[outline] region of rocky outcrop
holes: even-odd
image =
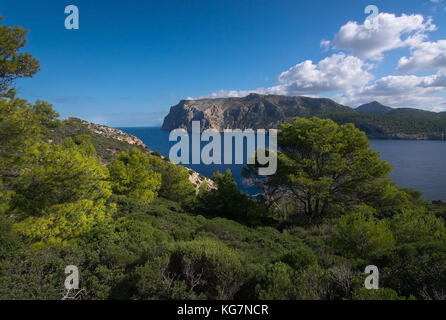
[[[196,188],[197,195],[200,189],[200,188],[203,184],[207,184],[208,189],[216,189],[216,185],[214,181],[192,170],[193,169],[185,168],[188,170],[189,174],[189,180]]]
[[[141,151],[142,151],[149,155],[161,157],[163,160],[168,161],[167,158],[149,149],[140,139],[121,130],[98,124],[96,124],[76,118],[70,117],[65,122],[65,126],[72,127],[73,130],[67,130],[68,128],[64,130],[66,135],[70,136],[90,131],[99,136],[102,137],[100,141],[94,141],[98,144],[104,146],[105,142],[110,140],[110,139],[119,141],[132,146],[139,147]],[[203,176],[191,169],[185,167],[189,174],[189,180],[196,188],[197,193],[202,185],[206,183],[209,189],[215,188],[215,181]],[[104,165],[108,165],[121,151],[125,151],[128,147],[124,149],[120,147],[116,149],[112,148],[105,148],[101,153],[101,159]],[[60,142],[65,136],[59,133],[58,141]],[[53,142],[52,138],[47,142]],[[73,128],[78,126],[77,130]],[[100,146],[96,146],[97,150]],[[79,130],[80,127],[84,130]]]
[[[120,141],[125,142],[131,145],[146,147],[146,145],[138,138],[132,135],[128,134],[121,130],[113,128],[98,124],[91,123],[84,120],[79,120],[80,122],[93,132],[106,138],[111,138]]]
[[[358,128],[366,133],[369,138],[382,139],[438,140],[445,140],[446,132],[446,112],[439,113],[410,108],[390,108],[375,101],[355,109],[337,103],[330,99],[271,95],[250,94],[246,97],[190,100],[183,100],[171,108],[163,123],[162,130],[172,130],[181,128],[191,132],[192,121],[199,121],[203,130],[211,128],[221,131],[225,129],[263,129],[280,128],[281,124],[290,122],[296,117],[308,118],[314,116],[331,119],[340,124],[353,123]]]
[[[281,123],[288,121],[297,116],[306,117],[325,113],[352,112],[351,108],[339,104],[329,99],[320,99],[304,97],[296,97],[272,95],[251,94],[242,98],[223,98],[215,99],[183,100],[178,104],[170,108],[169,114],[165,117],[162,128],[163,130],[185,129],[190,132],[192,121],[200,121],[202,130],[212,128],[222,132],[225,129],[258,129],[279,128]]]

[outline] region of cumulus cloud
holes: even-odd
[[[341,27],[334,40],[334,48],[341,50],[349,50],[356,56],[365,59],[382,60],[384,52],[402,47],[413,46],[423,41],[426,37],[426,32],[435,30],[435,26],[430,19],[425,20],[422,15],[402,15],[398,17],[393,14],[385,13],[381,13],[373,19],[373,27],[365,24],[359,24],[355,21],[351,21]]]
[[[442,70],[433,75],[425,76],[406,75],[408,76],[388,76],[378,79],[372,84],[355,89],[348,90],[342,94],[337,95],[334,99],[341,103],[353,106],[355,106],[375,100],[387,105],[403,107],[415,107],[427,109],[432,109],[433,104],[440,104],[445,101],[443,98],[430,95],[446,90],[446,71]]]
[[[254,92],[261,93],[256,91],[262,90],[264,89],[251,90],[253,91],[245,90],[226,90],[222,89],[212,93],[211,94],[199,97],[199,99],[204,98],[210,98],[214,99],[216,98],[237,97],[242,97],[246,96],[250,93]],[[185,99],[188,100],[193,100],[197,98],[189,97]]]
[[[329,40],[322,39],[320,43],[320,47],[325,51],[329,51],[327,50],[329,49],[331,45],[331,41]]]
[[[322,60],[316,65],[310,60],[308,60],[298,64],[279,75],[278,80],[281,85],[287,87],[289,91],[297,93],[309,93],[314,94],[345,89],[355,86],[359,86],[364,85],[373,79],[373,75],[367,71],[371,68],[371,65],[365,63],[359,58],[352,56],[348,56],[342,53],[338,53],[326,58]]]
[[[401,72],[411,72],[423,70],[433,70],[441,68],[446,68],[446,40],[440,40],[436,42],[424,42],[419,44],[415,46],[410,57],[408,58],[404,56],[399,60],[397,70]]]
[[[446,40],[439,40],[435,42],[428,41],[428,33],[436,29],[431,19],[426,19],[421,15],[414,14],[397,16],[389,13],[380,13],[373,21],[373,26],[356,22],[348,22],[340,28],[333,41],[322,39],[320,45],[326,52],[329,48],[341,51],[325,58],[316,63],[311,60],[300,62],[280,74],[277,79],[277,85],[253,90],[220,90],[204,97],[218,98],[223,97],[243,97],[252,92],[256,93],[265,94],[318,96],[336,93],[333,99],[340,103],[353,106],[377,100],[384,104],[395,107],[414,107],[429,110],[442,110],[446,104]],[[410,54],[399,59],[396,71],[408,73],[429,70],[434,74],[428,75],[388,75],[374,81],[374,76],[371,71],[384,57],[384,52],[404,47],[410,49]],[[353,54],[347,54],[340,50],[348,50]]]
[[[205,97],[215,98],[226,97],[240,97],[245,96],[252,92],[263,94],[296,95],[313,95],[340,90],[345,90],[357,86],[361,86],[366,84],[374,78],[369,71],[372,67],[372,65],[365,63],[360,59],[356,57],[346,55],[343,53],[337,53],[320,61],[316,64],[309,60],[299,63],[278,75],[278,85],[266,88],[260,88],[253,90],[220,90]]]

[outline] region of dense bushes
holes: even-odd
[[[441,240],[446,240],[446,231],[444,221],[440,218],[435,217],[433,214],[428,213],[421,208],[417,210],[407,210],[393,217],[391,221],[391,227],[396,239],[399,244],[406,244],[419,242],[420,243],[426,243]]]
[[[202,294],[209,299],[232,299],[242,284],[244,271],[240,258],[237,252],[229,248],[219,241],[207,239],[188,242],[181,242],[177,244],[171,255],[168,270],[177,275],[180,279],[185,281],[189,290]]]
[[[36,216],[40,215],[47,209],[54,205],[79,201],[85,199],[96,201],[102,199],[107,199],[111,194],[110,184],[108,181],[108,170],[100,164],[95,156],[88,156],[82,153],[81,149],[77,147],[69,148],[55,145],[42,144],[37,151],[35,156],[29,164],[27,169],[14,183],[13,190],[15,193],[12,200],[13,207],[19,212],[29,216]]]
[[[189,180],[189,173],[185,168],[181,167],[159,157],[146,154],[134,148],[128,152],[122,152],[109,166],[110,175],[113,186],[114,193],[120,195],[126,195],[132,198],[143,200],[149,203],[153,201],[158,195],[164,198],[179,203],[185,208],[192,209],[195,203],[196,188]]]
[[[376,221],[373,217],[368,218],[362,213],[352,213],[340,217],[336,222],[331,235],[331,242],[337,253],[350,258],[358,258],[363,259],[372,258],[381,255],[387,251],[393,249],[395,242],[393,235],[386,220]]]
[[[444,243],[438,239],[428,244],[417,242],[410,244],[394,241],[394,247],[378,248],[381,232],[390,233],[396,239],[403,239],[390,231],[392,227],[381,228],[377,222],[360,215],[345,216],[328,223],[327,227],[312,231],[303,229],[284,232],[264,227],[250,228],[233,221],[220,218],[209,219],[184,213],[181,208],[166,200],[158,199],[148,206],[146,202],[120,196],[117,207],[113,220],[98,222],[88,231],[77,236],[76,245],[68,243],[65,247],[50,245],[31,248],[13,232],[7,219],[2,222],[1,249],[0,278],[9,280],[0,283],[1,298],[42,298],[59,299],[63,291],[64,267],[69,264],[77,265],[81,273],[81,289],[85,289],[88,299],[206,299],[226,298],[249,299],[338,299],[343,298],[366,299],[392,299],[398,297],[439,298],[445,285]],[[363,267],[368,264],[377,264],[380,271],[380,291],[375,293],[363,290]],[[353,239],[342,236],[344,230],[352,230]],[[353,252],[366,252],[359,262]],[[363,241],[360,247],[355,239]],[[394,219],[401,223],[402,216]]]
[[[75,135],[56,144],[38,143],[16,169],[17,177],[8,179],[1,185],[0,210],[0,278],[0,298],[55,299],[74,294],[64,290],[64,267],[71,264],[78,266],[81,273],[81,297],[88,299],[390,299],[418,298],[439,299],[444,298],[446,254],[444,215],[440,208],[427,206],[415,192],[398,188],[386,179],[378,180],[374,186],[366,183],[357,192],[362,200],[348,206],[351,211],[347,212],[339,206],[332,206],[334,212],[316,223],[276,216],[276,209],[255,201],[239,191],[230,172],[214,174],[216,189],[203,188],[197,196],[185,169],[135,149],[119,154],[108,167],[102,166],[88,135]],[[364,289],[364,266],[376,264],[380,271],[380,289],[372,292]],[[299,209],[290,202],[290,210]]]
[[[184,167],[176,165],[168,161],[156,156],[152,156],[148,158],[151,165],[151,169],[160,174],[162,179],[159,194],[163,198],[171,200],[180,204],[185,208],[190,209],[194,207],[195,203],[196,187],[189,181],[189,172]]]
[[[150,164],[148,156],[144,154],[135,148],[128,152],[121,153],[109,166],[110,176],[114,193],[121,195],[126,195],[132,198],[143,200],[149,203],[152,202],[157,195],[161,185],[161,175],[150,169]]]
[[[212,217],[223,217],[245,223],[254,224],[259,222],[265,213],[265,208],[252,200],[244,193],[239,190],[230,170],[229,169],[223,174],[217,171],[213,176],[216,185],[216,189],[202,189],[199,195],[197,209],[202,214]]]
[[[257,287],[258,297],[260,299],[271,300],[316,300],[324,297],[328,282],[324,279],[325,275],[322,269],[315,265],[297,270],[282,262],[278,262],[268,266],[264,276]]]
[[[99,137],[79,120],[57,121],[57,114],[48,103],[38,101],[33,105],[15,97],[15,89],[8,90],[9,79],[0,79],[0,299],[55,299],[81,297],[89,299],[446,299],[446,211],[443,207],[426,205],[417,191],[399,188],[387,177],[391,167],[370,149],[366,136],[351,125],[338,126],[333,121],[317,119],[298,119],[284,127],[279,136],[280,151],[277,175],[256,180],[264,191],[261,201],[255,201],[239,190],[230,172],[214,174],[216,188],[202,187],[198,196],[186,170],[143,148],[133,148],[121,141]],[[373,264],[379,267],[381,289],[369,291],[364,288],[364,267]],[[80,288],[74,292],[64,289],[65,269],[69,265],[76,265],[80,272]],[[38,67],[28,55],[21,73],[9,74],[11,78],[34,74]],[[16,31],[20,41],[25,33],[2,26],[2,37]]]
[[[110,216],[113,211],[111,207],[106,207],[103,200],[95,202],[91,200],[84,199],[76,202],[59,204],[52,206],[45,211],[42,217],[29,217],[22,221],[15,224],[14,229],[16,232],[27,237],[39,245],[44,243],[51,244],[64,244],[68,241],[76,238],[80,235],[90,230],[95,224],[109,220]]]

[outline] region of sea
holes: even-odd
[[[397,185],[401,187],[409,187],[421,191],[425,200],[446,200],[446,141],[406,140],[386,140],[370,139],[372,149],[379,152],[382,159],[390,163],[393,169],[390,176]],[[169,156],[170,148],[178,142],[169,140],[170,131],[165,131],[158,127],[125,127],[120,129],[139,138],[152,150],[156,151],[165,156]],[[224,172],[228,169],[230,169],[240,189],[247,193],[252,195],[258,193],[259,191],[242,178],[241,172],[244,165],[229,165],[225,164],[219,165],[191,164],[185,164],[185,166],[190,168],[205,176],[210,177],[217,171]],[[247,158],[245,153],[244,163],[246,163]],[[208,143],[206,141],[202,146]]]

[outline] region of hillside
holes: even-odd
[[[156,151],[151,150],[138,138],[134,136],[117,129],[97,124],[95,124],[76,118],[71,117],[60,122],[60,125],[50,130],[48,138],[49,142],[60,143],[66,138],[81,135],[89,135],[92,142],[103,165],[108,165],[123,151],[128,151],[135,148],[148,155],[157,156],[168,162],[167,158],[161,155]],[[189,180],[197,187],[197,192],[201,185],[205,182],[212,187],[214,183],[211,179],[207,178],[188,168],[184,168],[189,172]]]
[[[304,300],[443,299],[441,293],[445,285],[446,248],[445,209],[442,205],[427,205],[416,190],[398,188],[388,177],[391,169],[369,146],[363,133],[327,120],[298,118],[279,134],[298,138],[279,142],[286,161],[281,161],[275,175],[260,183],[264,201],[255,201],[239,190],[230,171],[213,175],[217,188],[202,188],[198,194],[181,167],[162,161],[138,139],[119,130],[72,118],[60,122],[50,105],[40,102],[30,106],[24,99],[0,99],[0,127],[7,129],[1,134],[0,179],[0,299],[127,300]],[[364,267],[371,261],[378,261],[381,287],[377,290],[364,289]],[[78,288],[66,288],[66,265],[79,268],[81,276]],[[308,150],[301,161],[295,144]],[[350,159],[351,165],[345,165],[344,159]]]
[[[393,108],[385,106],[378,102],[375,101],[370,103],[364,104],[356,108],[355,111],[365,114],[394,115],[396,116],[407,117],[423,118],[430,119],[446,119],[446,112],[442,112],[438,113],[429,111],[412,108]]]
[[[387,114],[393,110],[391,107],[387,107],[376,101],[373,101],[373,102],[361,105],[355,109],[357,112],[369,114]]]
[[[213,128],[221,131],[227,128],[240,129],[279,128],[281,123],[286,123],[297,117],[308,118],[314,116],[331,119],[340,124],[353,123],[371,138],[396,139],[443,140],[446,132],[446,112],[438,113],[415,109],[405,108],[394,109],[383,105],[376,101],[359,107],[355,109],[339,104],[332,100],[323,98],[296,97],[284,96],[251,94],[242,98],[228,98],[189,100],[183,100],[171,108],[169,113],[165,118],[162,128],[169,131],[180,127],[191,131],[191,121],[196,120],[200,121],[202,129]]]
[[[260,315],[257,307],[262,306],[262,316],[275,319],[269,300],[444,300],[446,292],[446,207],[442,201],[429,205],[418,190],[398,187],[390,178],[392,168],[371,146],[365,134],[351,125],[339,125],[332,120],[315,117],[339,117],[338,121],[355,122],[371,132],[375,130],[431,130],[442,129],[440,120],[423,113],[424,117],[364,114],[326,99],[253,95],[238,99],[183,101],[172,111],[165,128],[181,126],[187,127],[196,116],[208,127],[274,127],[299,115],[278,133],[278,151],[274,174],[260,177],[257,170],[264,165],[261,157],[243,168],[243,176],[261,191],[255,199],[240,191],[231,171],[214,173],[211,181],[151,150],[139,139],[120,130],[74,118],[59,121],[59,115],[50,103],[40,100],[30,102],[17,96],[14,79],[33,77],[40,69],[39,61],[23,50],[27,32],[20,27],[1,26],[0,30],[0,178],[0,300],[172,300],[171,305],[160,303],[166,316],[206,318],[210,315]],[[91,92],[100,92],[104,84],[100,81],[90,81]],[[118,91],[107,90],[106,94],[114,100],[120,95]],[[89,68],[88,73],[104,76],[98,70]],[[223,301],[219,307],[203,300]],[[69,73],[70,84],[76,84],[76,77]],[[36,38],[48,38],[37,30]],[[133,65],[142,71],[140,60]],[[128,106],[123,104],[121,109],[130,112]]]

